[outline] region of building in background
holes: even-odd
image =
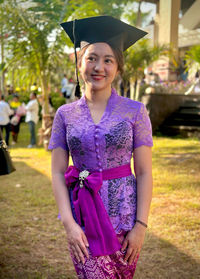
[[[179,63],[180,71],[184,69],[184,63],[183,58],[186,51],[192,46],[200,44],[200,18],[199,14],[200,8],[200,0],[147,0],[143,2],[151,3],[156,5],[156,12],[152,21],[150,25],[145,29],[149,32],[149,36],[155,44],[164,44],[172,46],[174,55],[174,59]],[[161,80],[177,80],[177,73],[171,65],[169,58],[163,57],[156,62],[151,69],[157,74],[158,74]]]

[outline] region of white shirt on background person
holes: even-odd
[[[68,88],[68,83],[69,85],[68,79],[65,77],[64,77],[61,82],[62,89],[61,90],[62,93],[66,92]]]
[[[33,121],[36,125],[39,119],[38,113],[39,111],[39,107],[38,103],[36,99],[32,99],[34,100],[30,100],[26,106],[26,115],[25,122]]]
[[[0,103],[0,125],[5,126],[3,125],[7,125],[10,121],[10,120],[9,116],[12,115],[13,115],[14,111],[10,109],[10,107],[8,103],[3,100],[1,100]]]

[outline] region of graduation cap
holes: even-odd
[[[80,19],[72,21],[61,23],[61,25],[71,40],[74,44],[76,67],[77,84],[76,89],[75,96],[80,97],[80,89],[78,77],[77,61],[77,57],[76,48],[82,48],[89,44],[91,44],[99,42],[103,42],[109,44],[112,48],[117,49],[124,51],[132,45],[138,40],[147,34],[146,32],[123,22],[122,21],[111,16],[95,16],[97,17],[92,17]]]

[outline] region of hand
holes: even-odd
[[[121,249],[123,252],[126,248],[127,250],[124,260],[128,262],[131,265],[137,258],[141,250],[144,240],[146,228],[136,223],[132,230],[128,233],[123,242],[123,244]]]
[[[85,234],[81,227],[75,222],[71,225],[70,224],[70,228],[66,228],[68,243],[71,250],[77,261],[82,262],[84,265],[85,261],[84,254],[88,259],[89,257],[89,253],[88,255],[87,247],[89,247],[89,243],[88,242]]]

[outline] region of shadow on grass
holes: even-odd
[[[46,176],[22,162],[16,161],[15,163],[17,171],[7,176],[0,176],[0,204],[1,224],[0,231],[1,235],[0,264],[0,278],[5,279],[65,279],[71,279],[76,278],[73,266],[67,250],[66,236],[61,224],[57,217],[57,212],[51,188],[51,182]],[[138,279],[165,279],[169,278],[178,279],[198,278],[200,271],[200,265],[192,258],[178,249],[167,241],[157,237],[149,231],[139,262],[135,278]]]
[[[173,279],[197,279],[200,273],[200,265],[197,261],[178,249],[168,241],[160,238],[149,232],[146,236],[146,240],[142,250],[140,259],[136,270],[135,279]]]

